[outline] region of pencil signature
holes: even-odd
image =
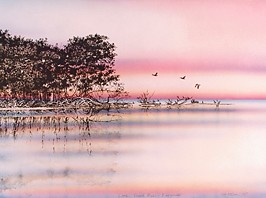
[[[152,197],[157,198],[176,198],[182,196],[178,193],[174,194],[167,194],[161,193],[163,194],[156,194],[148,193],[146,194],[123,194],[118,197],[123,198],[148,198]]]

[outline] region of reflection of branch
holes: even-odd
[[[94,114],[96,115],[86,116],[78,116],[72,115],[74,116],[68,115],[70,116],[58,116],[36,117],[32,116],[26,117],[0,117],[0,138],[5,137],[11,135],[15,138],[17,137],[19,131],[23,132],[27,130],[31,131],[32,129],[37,128],[37,130],[41,130],[43,128],[49,127],[49,129],[55,131],[55,132],[60,131],[69,131],[69,123],[73,123],[79,127],[81,129],[83,129],[89,131],[90,129],[91,122],[111,122],[120,120],[121,118],[120,116],[110,115],[104,115]]]
[[[101,116],[103,117],[99,116],[98,116],[94,118],[94,116],[91,116],[89,119],[89,121],[94,122],[110,122],[117,121],[121,120],[121,117],[119,116],[112,115],[114,116],[110,115],[108,115],[107,118],[109,118],[105,120],[103,119],[99,119],[100,117],[103,118],[105,117]]]
[[[75,116],[49,116],[45,117],[0,117],[0,137],[7,137],[11,135],[16,139],[23,133],[28,130],[31,139],[32,134],[32,130],[37,131],[35,132],[42,131],[39,135],[41,143],[42,149],[46,144],[51,147],[51,151],[54,153],[59,151],[56,145],[61,146],[61,152],[66,152],[67,144],[69,138],[73,138],[73,140],[77,140],[80,145],[84,146],[84,151],[90,154],[92,153],[91,144],[91,124],[92,120],[90,117],[82,116],[81,117]],[[75,134],[68,134],[74,129],[71,127],[78,127],[78,134],[75,128]],[[48,131],[48,135],[44,134],[47,129]],[[98,122],[97,120],[93,120],[93,122]]]

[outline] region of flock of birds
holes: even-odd
[[[197,83],[195,84],[195,88],[199,89],[201,85]],[[157,77],[158,76],[158,72],[155,73],[151,75]],[[185,80],[186,76],[181,76],[180,79]]]
[[[217,100],[213,100],[214,103],[217,108],[218,108],[221,102],[222,101]],[[199,89],[201,85],[197,83],[196,83],[194,87],[197,89]],[[181,76],[180,79],[185,80],[186,78],[186,76]],[[153,76],[158,76],[158,72],[157,72],[153,74],[151,75]]]

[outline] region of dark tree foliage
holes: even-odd
[[[116,54],[114,44],[108,42],[108,38],[97,34],[84,37],[75,37],[69,40],[67,44],[62,48],[48,44],[47,39],[31,40],[33,39],[26,39],[20,36],[13,36],[9,34],[7,30],[0,30],[0,93],[2,97],[17,98],[39,99],[41,100],[58,99],[68,97],[86,97],[108,102],[112,99],[118,100],[127,95],[122,84],[119,81],[119,76],[115,73],[114,66]]]

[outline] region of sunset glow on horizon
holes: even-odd
[[[0,0],[0,60],[1,64],[0,77],[1,88],[0,99],[0,198],[30,197],[127,198],[145,197],[162,198],[219,198],[232,197],[261,198],[266,197],[266,124],[265,120],[266,108],[266,0],[23,0]]]
[[[74,2],[70,0],[49,1],[31,1],[25,2],[16,0],[12,1],[0,1],[0,15],[3,20],[0,23],[2,29],[8,29],[11,34],[24,36],[28,38],[48,38],[49,42],[63,46],[70,37],[77,36],[83,36],[95,33],[105,35],[116,45],[117,58],[115,68],[130,95],[136,97],[147,90],[152,93],[156,93],[153,97],[160,98],[174,98],[178,95],[192,96],[196,99],[266,99],[266,58],[266,25],[266,2],[261,0],[213,1],[209,0],[199,1],[175,1],[171,0],[163,1],[154,0],[132,1],[113,0],[107,1],[83,1],[79,0]],[[199,90],[194,90],[194,83],[203,84]],[[158,78],[152,78],[151,73],[159,72]],[[188,76],[184,82],[178,78],[184,75]]]

